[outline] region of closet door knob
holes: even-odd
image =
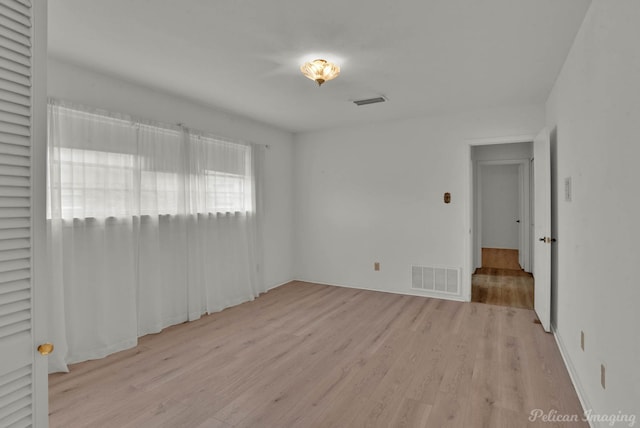
[[[40,354],[45,356],[50,354],[52,353],[54,349],[54,345],[50,343],[44,343],[40,345],[39,345],[37,349]]]

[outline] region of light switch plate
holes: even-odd
[[[567,203],[572,201],[572,178],[570,177],[566,177],[564,181],[564,199]]]

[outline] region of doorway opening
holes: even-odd
[[[532,142],[496,144],[471,147],[473,191],[473,272],[471,280],[471,301],[530,309],[534,309],[534,285],[532,272],[532,172],[533,146]]]

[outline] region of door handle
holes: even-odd
[[[54,345],[50,343],[44,343],[40,345],[39,345],[37,349],[40,354],[44,356],[48,355],[52,353],[54,349]]]
[[[539,238],[539,241],[546,242],[544,243],[549,243],[556,242],[556,238],[544,237],[543,238]]]

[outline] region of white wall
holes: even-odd
[[[559,204],[558,209],[558,262],[556,331],[576,380],[576,384],[588,407],[601,414],[635,413],[640,420],[640,286],[638,269],[640,258],[640,200],[638,186],[640,182],[640,52],[640,3],[636,0],[594,0],[547,104],[547,123],[550,130],[557,126],[557,159]],[[564,200],[564,177],[572,177],[573,193],[571,203]],[[600,364],[606,365],[607,376],[606,390],[600,386]],[[580,330],[585,332],[585,352],[580,349]]]
[[[163,93],[54,59],[48,58],[48,96],[108,110],[172,124],[182,123],[191,128],[211,132],[218,136],[270,145],[266,152],[264,194],[264,267],[266,286],[271,287],[290,281],[293,276],[293,190],[292,185],[293,137],[291,133],[239,116],[194,103],[179,96]],[[217,81],[210,84],[222,84]]]
[[[294,154],[296,219],[295,254],[296,279],[411,294],[410,265],[462,267],[470,262],[470,140],[505,136],[533,135],[544,126],[544,111],[541,105],[471,112],[452,116],[424,117],[363,125],[355,127],[296,135]],[[451,192],[452,202],[444,205],[442,195]],[[372,265],[377,261],[381,262],[381,271],[375,272]],[[463,271],[463,280],[468,281],[471,273]]]
[[[519,165],[515,164],[508,165],[480,165],[481,211],[481,232],[482,248],[519,249],[519,224],[515,222],[520,218],[519,207],[520,203],[519,180]]]

